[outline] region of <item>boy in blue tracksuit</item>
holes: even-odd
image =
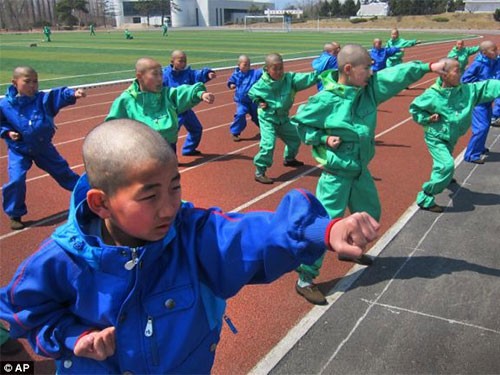
[[[24,224],[20,218],[28,213],[25,202],[26,194],[26,176],[34,161],[37,166],[51,175],[59,185],[68,190],[72,190],[78,180],[79,176],[72,171],[51,142],[56,130],[54,118],[62,108],[75,103],[78,98],[85,96],[85,91],[81,89],[74,90],[66,87],[56,88],[46,92],[38,92],[38,74],[32,67],[21,66],[14,69],[12,83],[8,88],[5,96],[0,102],[0,135],[6,142],[8,149],[8,171],[9,181],[3,185],[2,193],[3,197],[3,209],[10,218],[11,229],[16,230],[24,228]]]
[[[402,48],[396,47],[382,47],[382,39],[376,38],[373,42],[373,48],[369,50],[370,56],[372,60],[372,71],[376,72],[386,68],[386,63],[388,58],[403,50]]]
[[[468,162],[479,164],[484,164],[484,156],[488,151],[485,145],[491,121],[492,113],[492,102],[478,104],[473,110],[472,123],[472,134],[465,152],[464,159]],[[483,41],[480,45],[480,51],[471,65],[467,68],[462,77],[461,82],[464,83],[478,82],[483,80],[495,78],[496,74],[497,54],[497,45],[491,41]]]
[[[193,85],[198,82],[205,83],[212,79],[216,78],[216,73],[212,70],[208,68],[204,68],[200,70],[194,70],[187,66],[187,56],[182,50],[174,50],[171,55],[171,64],[163,69],[163,86],[176,87],[185,84]],[[196,148],[200,145],[203,130],[202,125],[192,109],[190,109],[178,115],[179,123],[179,127],[184,125],[188,133],[186,140],[182,148],[182,155],[187,156],[199,155],[202,153]]]
[[[225,213],[216,208],[201,209],[181,200],[180,176],[174,151],[158,132],[134,120],[120,119],[107,122],[93,129],[84,141],[83,154],[86,171],[73,191],[68,222],[57,229],[38,251],[23,263],[8,286],[0,290],[0,317],[10,324],[11,336],[28,338],[36,353],[56,360],[58,374],[174,373],[179,374],[208,374],[213,364],[226,299],[235,295],[245,284],[268,283],[294,268],[302,261],[310,263],[322,254],[325,245],[338,252],[355,256],[377,235],[378,223],[366,213],[358,213],[342,220],[332,221],[316,198],[310,192],[295,190],[286,195],[275,212]]]
[[[491,126],[500,127],[500,98],[498,98],[494,101],[493,106],[492,115]],[[500,81],[500,55],[497,55],[495,73],[495,78]]]
[[[322,54],[312,61],[312,67],[319,75],[325,71],[338,68],[337,57],[339,52],[341,48],[340,44],[336,42],[331,42],[324,45]],[[321,80],[318,80],[317,85],[318,92],[323,88]]]
[[[238,66],[228,80],[227,85],[230,90],[235,90],[234,99],[237,107],[233,122],[230,126],[230,130],[233,141],[237,142],[241,141],[240,136],[241,132],[246,128],[246,115],[249,114],[255,125],[259,126],[257,111],[257,104],[252,101],[248,96],[248,92],[254,83],[258,81],[262,75],[262,69],[250,69],[250,58],[246,55],[241,55],[238,60]]]

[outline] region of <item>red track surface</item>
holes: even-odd
[[[301,187],[314,191],[320,172],[316,168],[308,147],[302,146],[299,156],[307,165],[298,169],[282,167],[282,142],[277,142],[274,165],[268,170],[268,175],[276,179],[275,185],[264,185],[254,182],[254,168],[252,160],[258,149],[257,128],[250,122],[243,135],[243,142],[236,143],[231,140],[228,127],[232,120],[235,108],[230,91],[226,88],[226,81],[232,70],[218,72],[218,77],[206,86],[217,96],[214,105],[200,104],[195,110],[205,128],[200,148],[203,153],[202,157],[180,157],[183,192],[183,198],[201,207],[218,206],[228,211],[237,209],[243,211],[275,208],[284,194],[292,188]],[[430,174],[431,160],[423,141],[422,129],[411,120],[408,111],[409,103],[436,79],[436,75],[428,74],[419,82],[379,107],[377,135],[377,154],[370,167],[375,178],[382,204],[382,233],[392,226],[414,201],[417,191]],[[295,274],[289,273],[271,285],[245,287],[238,295],[229,301],[227,313],[239,331],[235,336],[225,324],[213,374],[245,374],[313,307],[294,292]],[[22,231],[11,232],[5,214],[0,219],[1,272],[0,279],[1,286],[7,284],[20,262],[34,251],[42,240],[51,234],[55,227],[64,221],[70,194],[58,186],[53,179],[34,166],[28,174],[27,202],[29,213],[23,218],[34,225]],[[128,85],[117,85],[88,90],[88,97],[78,101],[77,105],[63,109],[56,119],[58,130],[53,142],[77,173],[82,173],[81,145],[86,134],[104,119],[113,100]],[[454,44],[446,43],[437,45],[419,46],[406,50],[406,60],[418,59],[426,62],[435,61],[446,54]],[[338,262],[332,254],[328,254],[318,281],[331,286],[351,268],[349,264]],[[53,372],[53,363],[32,353],[25,342],[26,352],[16,356],[18,360],[36,358],[36,374]],[[286,63],[286,71],[310,71],[310,61]],[[5,144],[0,149],[1,184],[6,182],[7,161]],[[298,93],[292,112],[311,95],[315,93],[315,88]],[[468,137],[463,137],[456,148],[456,155],[465,147]],[[500,36],[487,36],[499,44]]]

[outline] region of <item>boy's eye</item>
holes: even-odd
[[[156,194],[150,194],[152,195],[145,196],[140,198],[139,201],[145,201],[154,199],[156,196]]]

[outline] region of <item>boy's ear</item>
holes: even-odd
[[[91,188],[87,193],[87,202],[91,211],[103,219],[110,217],[110,214],[108,201],[108,197],[106,193],[99,189]]]
[[[351,66],[353,65],[348,63],[344,65],[343,73],[347,74],[345,75],[350,75],[352,71],[353,66]]]

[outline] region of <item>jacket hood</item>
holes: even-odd
[[[83,174],[80,178],[73,191],[71,197],[67,223],[57,228],[51,238],[66,251],[79,257],[84,259],[94,269],[114,268],[107,263],[110,256],[123,250],[130,251],[130,248],[126,246],[115,246],[105,244],[99,236],[89,234],[89,229],[92,221],[99,217],[89,209],[86,198],[90,186],[86,174]],[[156,249],[157,257],[161,254],[160,250],[165,248],[175,235],[175,223],[173,223],[167,235],[161,240],[145,244],[143,249]],[[150,256],[149,262],[153,261]],[[129,259],[124,259],[124,263],[128,260]],[[119,268],[123,268],[121,264]]]
[[[14,85],[11,85],[7,88],[5,96],[10,103],[18,102],[21,103],[28,103],[34,101],[36,97],[36,94],[38,94],[38,91],[32,96],[19,95],[19,93],[17,89]]]

